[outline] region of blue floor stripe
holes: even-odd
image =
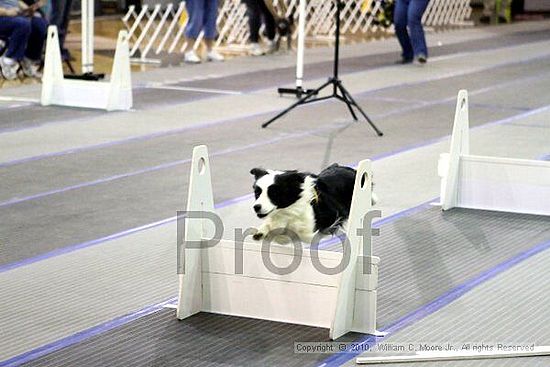
[[[545,241],[501,263],[452,289],[436,299],[383,328],[380,330],[388,333],[385,338],[379,338],[368,335],[363,337],[355,342],[365,346],[365,348],[356,348],[362,350],[367,350],[367,346],[372,347],[379,341],[385,339],[394,334],[412,325],[430,315],[440,310],[476,287],[506,271],[518,264],[546,250],[550,249],[550,241]],[[361,352],[350,349],[347,351],[333,355],[322,362],[318,367],[338,367],[358,356]]]
[[[19,355],[7,360],[0,362],[0,367],[15,367],[56,351],[83,341],[87,339],[131,322],[145,316],[152,314],[161,310],[167,305],[172,304],[176,301],[175,297],[161,303],[146,307],[136,312],[125,315],[114,319],[110,321],[82,331],[67,337]]]
[[[153,228],[170,222],[175,220],[175,217],[168,218],[155,222],[97,239],[78,244],[72,245],[27,259],[12,263],[0,266],[0,273],[22,266],[80,249],[103,243],[103,242],[135,233],[147,229]],[[491,126],[505,124],[533,115],[550,110],[550,104],[527,112],[490,122],[470,128],[470,130],[475,130]],[[406,152],[410,152],[448,139],[450,135],[437,138],[390,152],[377,155],[372,157],[371,161],[377,161]],[[245,195],[247,199],[236,198],[236,202],[248,199],[251,195]],[[226,202],[235,202],[235,199],[231,199]],[[222,207],[230,205],[221,203]]]

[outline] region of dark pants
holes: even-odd
[[[60,48],[63,50],[68,27],[69,21],[70,12],[72,4],[72,0],[51,0],[51,7],[50,24],[56,26],[58,31],[59,38],[60,44]]]
[[[421,22],[422,17],[427,7],[429,0],[397,0],[395,5],[394,18],[395,32],[403,51],[402,56],[404,60],[412,60],[416,56],[422,55],[428,57],[428,52],[424,32]]]
[[[259,42],[259,30],[263,21],[268,39],[273,40],[276,32],[275,25],[275,21],[273,15],[265,4],[264,0],[241,0],[246,4],[249,24],[250,36],[250,42],[255,43]]]
[[[5,54],[6,57],[17,60],[21,60],[26,57],[32,60],[40,60],[42,55],[42,51],[46,36],[47,24],[44,18],[34,17],[24,17],[20,16],[12,17],[8,17],[0,16],[0,37],[8,39],[8,48]]]

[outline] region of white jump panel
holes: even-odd
[[[444,210],[456,207],[541,215],[550,215],[550,162],[543,161],[469,155],[468,107],[467,92],[463,90],[459,92],[452,137],[450,153],[441,154],[438,170],[441,177],[441,202]]]
[[[311,252],[300,244],[291,245],[267,244],[256,242],[237,242],[233,240],[222,240],[214,245],[208,245],[205,240],[212,238],[214,232],[208,219],[191,219],[186,222],[184,248],[178,251],[183,254],[185,273],[180,275],[180,285],[177,318],[182,319],[202,311],[329,328],[331,338],[335,339],[350,331],[369,333],[380,335],[376,330],[376,292],[378,277],[379,258],[372,256],[372,244],[370,240],[371,223],[368,216],[371,206],[371,178],[370,161],[363,161],[359,164],[350,215],[348,235],[349,241],[345,253],[321,250]],[[209,165],[206,147],[201,146],[194,149],[187,211],[214,211],[212,199]],[[191,242],[203,240],[203,246],[190,246]],[[365,229],[369,235],[364,237],[358,229]],[[330,271],[340,266],[340,270]]]
[[[543,215],[550,215],[550,162],[517,159],[513,159],[473,156],[463,156],[460,163],[458,206],[466,208],[491,210]]]

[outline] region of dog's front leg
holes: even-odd
[[[267,220],[262,223],[262,225],[258,228],[257,232],[253,235],[253,239],[257,241],[258,241],[264,238],[268,235],[271,230],[271,221]]]

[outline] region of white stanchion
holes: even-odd
[[[330,338],[335,339],[351,331],[379,335],[383,334],[376,330],[376,308],[379,258],[372,255],[372,244],[370,240],[371,223],[367,215],[371,210],[371,161],[365,160],[358,165],[349,223],[349,261],[342,272],[334,274],[320,270],[319,263],[328,268],[336,268],[347,257],[343,253],[321,250],[311,252],[305,248],[297,256],[295,246],[272,244],[268,247],[258,242],[237,242],[233,240],[223,240],[212,246],[189,246],[190,241],[203,243],[212,238],[215,231],[210,220],[199,218],[186,219],[184,240],[179,249],[179,263],[185,271],[180,276],[177,318],[184,319],[201,311],[321,327],[330,329]],[[207,148],[199,145],[193,152],[187,211],[214,212],[212,188]],[[299,261],[295,270],[288,272],[274,272],[264,265],[265,255],[277,267],[286,267],[295,261]],[[370,235],[362,237],[358,231],[360,227]]]
[[[443,211],[456,207],[541,215],[550,215],[550,162],[544,161],[471,155],[469,144],[468,97],[466,90],[461,90],[458,95],[456,110],[451,142],[450,153],[441,154],[438,166],[438,172],[441,179],[441,203]]]
[[[94,0],[82,0],[81,9],[81,21],[82,25],[81,32],[81,49],[82,53],[81,57],[82,65],[82,74],[93,73],[94,61]]]
[[[306,15],[306,0],[299,0],[299,12],[298,27],[297,50],[296,78],[296,88],[300,90],[303,89],[304,54],[305,46],[305,37]]]
[[[108,82],[73,79],[65,79],[64,76],[56,26],[50,26],[48,30],[45,60],[42,83],[41,105],[55,105],[112,110],[127,110],[131,108],[133,103],[127,32],[123,30],[119,33],[112,72]]]

